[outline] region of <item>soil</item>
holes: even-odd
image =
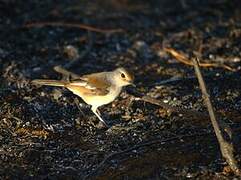
[[[230,179],[236,177],[220,154],[220,149],[208,116],[194,116],[172,111],[137,99],[133,96],[133,91],[137,91],[167,103],[171,106],[207,114],[193,67],[179,62],[175,57],[164,50],[169,47],[191,59],[196,56],[204,63],[216,63],[218,67],[201,68],[214,108],[217,113],[217,118],[229,124],[233,132],[233,141],[236,159],[241,167],[241,131],[241,62],[241,4],[239,0],[193,1],[155,0],[101,0],[91,1],[75,0],[71,1],[33,0],[29,1],[1,0],[0,5],[0,165],[0,179],[168,179]],[[55,66],[62,66],[70,71],[80,75],[94,72],[112,70],[117,67],[123,66],[134,72],[136,87],[127,87],[113,103],[99,108],[102,114],[111,127],[105,128],[80,98],[81,111],[76,104],[76,96],[62,88],[38,87],[31,84],[31,80],[38,78],[53,79],[62,79],[62,75],[53,70]],[[73,27],[73,24],[84,24],[88,27]],[[223,65],[231,67],[232,71],[225,69]]]

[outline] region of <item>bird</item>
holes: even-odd
[[[80,97],[86,104],[91,105],[91,110],[104,125],[108,127],[107,123],[105,121],[102,117],[98,107],[108,104],[115,100],[119,95],[121,91],[124,86],[132,85],[135,86],[133,82],[134,82],[134,76],[132,72],[122,67],[120,67],[112,71],[99,72],[85,75],[79,77],[79,78],[68,81],[59,80],[39,79],[32,80],[32,84],[39,85],[51,86],[64,87],[71,91],[74,94]]]

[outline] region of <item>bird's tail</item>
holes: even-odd
[[[67,83],[63,81],[53,80],[38,79],[36,79],[32,81],[32,84],[42,85],[51,86],[57,86],[62,87],[66,85]]]

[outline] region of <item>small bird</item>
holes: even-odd
[[[77,79],[70,81],[53,80],[37,79],[32,81],[33,84],[64,87],[83,99],[87,104],[91,105],[91,109],[93,112],[103,124],[107,126],[106,122],[101,118],[101,115],[98,109],[100,106],[111,103],[120,93],[123,87],[129,85],[133,85],[134,78],[133,74],[124,68],[120,67],[112,71],[95,73],[84,75]]]

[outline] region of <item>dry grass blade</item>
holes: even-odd
[[[47,139],[48,135],[49,137],[49,132],[43,129],[34,129],[26,128],[22,127],[24,128],[20,128],[16,130],[16,133],[20,135],[28,135],[42,138]]]
[[[218,123],[216,119],[214,111],[210,100],[209,95],[206,89],[206,86],[201,73],[198,62],[198,58],[194,59],[193,58],[193,62],[196,75],[197,76],[201,91],[202,91],[204,101],[207,107],[212,125],[214,129],[215,133],[219,143],[222,155],[226,160],[230,167],[236,175],[241,175],[241,172],[239,168],[238,167],[237,162],[234,157],[234,153],[233,145],[225,140],[223,137],[222,132]]]
[[[75,23],[56,22],[34,22],[32,23],[28,23],[22,26],[24,27],[23,28],[41,27],[48,26],[66,27],[71,28],[77,28],[87,30],[89,31],[107,34],[116,33],[120,33],[125,31],[122,29],[102,29],[90,26],[85,24]]]
[[[169,53],[173,56],[180,62],[187,65],[192,66],[193,66],[193,62],[190,60],[184,55],[179,52],[178,53],[175,49],[169,48],[164,48],[164,52],[165,51]],[[209,63],[199,63],[199,66],[202,67],[220,67],[230,71],[234,72],[237,71],[229,66],[223,64]]]

